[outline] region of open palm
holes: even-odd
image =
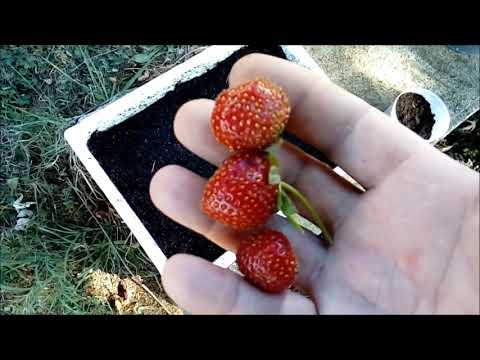
[[[333,234],[335,244],[327,251],[312,234],[301,234],[279,216],[273,217],[270,225],[282,231],[291,241],[299,261],[298,285],[308,292],[309,296],[290,291],[277,295],[266,294],[250,285],[237,274],[190,255],[176,255],[168,260],[163,277],[164,288],[180,306],[193,313],[239,314],[428,313],[479,313],[479,197],[480,175],[445,156],[412,132],[358,98],[332,83],[324,74],[310,71],[290,62],[264,55],[256,54],[244,57],[235,64],[229,78],[231,87],[260,76],[271,79],[287,91],[292,105],[292,116],[288,126],[290,131],[317,148],[361,184],[361,190],[318,161],[286,141],[278,152],[283,177],[308,197]],[[159,170],[151,181],[151,196],[158,209],[176,221],[198,232],[228,250],[235,251],[238,245],[238,234],[206,217],[200,210],[200,198],[206,180],[179,166],[168,166]],[[214,101],[201,99],[186,103],[178,112],[175,121],[176,136],[188,148],[211,163],[218,165],[227,157],[227,151],[214,140],[208,124]]]

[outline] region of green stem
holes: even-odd
[[[330,244],[333,244],[333,240],[330,234],[321,220],[320,217],[310,204],[308,200],[296,189],[287,183],[282,181],[281,184],[282,188],[288,191],[297,197],[304,206],[308,210],[317,226],[321,229],[325,237]]]

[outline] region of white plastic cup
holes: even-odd
[[[430,105],[432,114],[434,115],[434,123],[430,137],[427,141],[431,144],[435,144],[444,137],[445,137],[449,130],[451,121],[448,109],[446,105],[438,95],[426,89],[420,88],[416,88],[414,89],[406,90],[398,95],[391,106],[386,111],[394,120],[399,121],[397,116],[396,109],[397,101],[403,94],[410,93],[414,93],[423,96]]]

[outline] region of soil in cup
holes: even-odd
[[[397,102],[396,107],[397,118],[400,122],[423,138],[428,140],[431,137],[432,131],[435,121],[430,105],[424,97],[415,93],[407,93],[400,96]]]

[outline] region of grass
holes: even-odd
[[[480,111],[478,111],[465,121],[461,126],[451,133],[436,146],[438,148],[454,159],[475,170],[476,171],[480,171]]]
[[[115,98],[193,55],[200,48],[193,46],[0,46],[0,312],[10,314],[110,314],[115,312],[109,304],[85,295],[85,285],[91,269],[122,276],[140,275],[145,281],[158,281],[156,270],[134,238],[70,151],[63,139],[63,131],[74,123],[78,117]],[[439,145],[448,154],[478,170],[480,162],[480,126],[458,129]],[[17,212],[12,204],[21,197],[23,203],[32,202],[30,222],[24,230],[15,230]],[[479,124],[478,113],[472,120],[472,124]]]
[[[85,295],[85,282],[90,269],[97,269],[122,276],[139,275],[146,281],[156,278],[157,272],[138,244],[72,154],[63,139],[63,131],[74,123],[78,117],[138,86],[194,54],[198,47],[190,46],[1,46],[0,51],[0,255],[0,312],[15,314],[107,314],[113,312],[109,306]],[[22,202],[33,202],[31,218],[25,230],[14,230],[18,215],[12,204],[22,196]]]

